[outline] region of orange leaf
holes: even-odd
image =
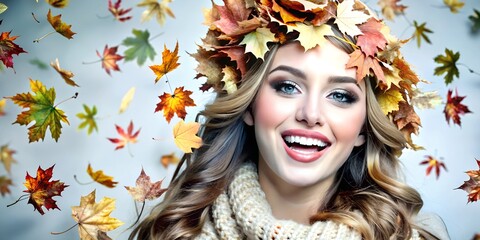
[[[139,202],[143,202],[146,200],[153,200],[160,197],[167,189],[165,188],[161,188],[161,183],[162,185],[163,180],[158,181],[154,183],[150,182],[150,177],[144,172],[143,167],[139,176],[136,181],[136,187],[131,187],[125,186],[125,187],[132,196],[134,200]]]
[[[67,6],[69,4],[69,0],[46,0],[51,6],[59,8],[63,8]],[[38,0],[37,1],[38,3]]]
[[[178,41],[177,41],[175,49],[173,52],[166,48],[166,45],[164,45],[164,50],[162,53],[162,64],[160,65],[154,65],[150,66],[150,67],[156,75],[155,83],[157,83],[161,77],[177,68],[180,64],[178,62],[179,57],[178,54]]]
[[[468,202],[474,202],[480,200],[480,160],[475,159],[479,168],[479,170],[472,170],[465,172],[469,175],[470,179],[468,181],[464,181],[464,184],[463,184],[459,187],[456,189],[461,189],[467,192],[468,194]]]
[[[6,103],[6,99],[1,99],[0,102],[0,116],[5,116],[6,114],[5,109]]]
[[[60,196],[65,187],[69,186],[57,180],[50,181],[53,171],[54,165],[46,170],[44,170],[39,166],[37,170],[37,176],[34,178],[30,176],[27,171],[26,180],[24,184],[27,189],[22,192],[30,193],[30,197],[28,203],[33,205],[38,212],[43,215],[44,213],[42,206],[44,206],[47,210],[56,208],[60,210],[56,204],[56,201],[51,198],[55,196]]]
[[[127,134],[121,126],[115,125],[117,131],[120,136],[120,138],[108,138],[111,142],[117,144],[117,147],[114,149],[117,150],[125,147],[126,144],[131,143],[136,143],[138,135],[139,135],[140,129],[133,133],[133,123],[131,120],[127,130]]]
[[[50,64],[61,76],[68,85],[73,86],[79,87],[71,78],[75,77],[74,76],[74,74],[70,71],[63,69],[60,68],[59,62],[58,58],[54,61],[56,62],[51,62]]]
[[[47,19],[48,21],[55,30],[55,31],[59,33],[68,39],[72,39],[74,34],[76,34],[76,33],[71,31],[71,25],[67,25],[66,23],[61,20],[61,14],[52,17],[50,8],[49,11],[47,15]]]
[[[194,102],[190,97],[193,92],[184,89],[184,87],[180,87],[175,89],[174,94],[165,93],[158,97],[162,100],[157,104],[155,111],[156,112],[164,110],[164,116],[169,124],[175,112],[180,119],[185,119],[186,115],[185,107],[190,106],[196,106]]]
[[[88,163],[87,172],[89,175],[94,181],[99,183],[109,188],[114,188],[118,182],[113,181],[113,177],[109,176],[104,174],[102,170],[99,170],[94,172],[90,164],[89,165]]]
[[[437,159],[430,155],[425,155],[426,159],[419,164],[422,165],[428,165],[427,169],[426,170],[426,175],[428,176],[433,168],[434,169],[435,169],[437,180],[440,175],[440,171],[442,167],[446,170],[445,171],[447,170],[445,164]]]
[[[180,160],[180,159],[176,157],[174,153],[172,153],[170,154],[161,156],[161,157],[160,161],[163,167],[166,168],[171,164],[177,164]]]
[[[6,176],[2,176],[4,175],[0,176],[0,193],[2,196],[3,198],[6,194],[10,194],[10,191],[9,186],[12,185],[13,185],[12,180]]]
[[[176,124],[173,130],[174,140],[175,144],[185,153],[191,153],[193,148],[199,148],[202,144],[202,139],[196,135],[200,127],[200,124],[196,122],[186,123],[182,120]]]
[[[450,123],[450,118],[451,118],[454,124],[458,124],[460,127],[461,125],[460,115],[463,115],[471,112],[466,105],[461,104],[461,101],[467,96],[458,96],[458,92],[456,90],[456,96],[452,96],[452,90],[449,90],[447,94],[447,102],[445,106],[444,111],[447,123]]]
[[[18,45],[13,42],[13,41],[17,39],[18,36],[9,36],[10,32],[2,32],[0,36],[0,59],[7,68],[13,68],[13,54],[18,55],[21,53],[28,53]]]
[[[358,36],[357,44],[361,49],[367,56],[374,56],[378,51],[378,49],[384,49],[387,43],[387,41],[383,34],[380,31],[383,25],[380,21],[373,18],[370,18],[368,21],[359,26],[360,30],[362,31],[362,35]]]
[[[123,57],[123,56],[116,54],[117,50],[118,50],[118,46],[117,46],[109,48],[107,44],[104,49],[103,56],[97,51],[96,50],[97,55],[101,58],[102,64],[102,68],[104,68],[106,72],[110,75],[110,70],[120,71],[120,70],[116,62],[124,58]]]
[[[356,78],[358,82],[362,81],[365,76],[370,75],[370,69],[372,69],[374,73],[378,80],[379,81],[384,81],[385,77],[382,69],[378,61],[370,56],[366,56],[361,50],[358,49],[356,50],[350,54],[350,58],[349,61],[346,66],[348,68],[356,67],[357,69],[356,74]]]

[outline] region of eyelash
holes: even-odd
[[[358,99],[358,97],[350,92],[349,91],[341,90],[336,90],[334,91],[328,95],[328,97],[342,104],[351,104],[357,101]],[[341,95],[342,100],[334,99],[334,95],[337,95],[338,98],[339,96],[337,94]]]
[[[288,80],[284,80],[280,81],[276,81],[271,84],[272,88],[273,88],[278,92],[282,94],[288,95],[292,95],[297,93],[287,92],[285,89],[285,87],[293,87],[292,91],[293,90],[297,91],[299,93],[301,92],[300,89],[299,85],[292,81]]]
[[[348,91],[344,90],[335,90],[329,94],[328,97],[335,101],[339,102],[341,104],[351,104],[357,101],[358,97],[354,94]],[[293,87],[292,91],[296,90],[299,93],[301,93],[299,85],[292,81],[288,80],[283,80],[279,81],[276,81],[272,83],[271,82],[272,89],[273,88],[278,92],[282,94],[289,95],[297,94],[298,93],[293,93],[285,90],[285,87]],[[336,96],[341,98],[340,100],[333,97]]]

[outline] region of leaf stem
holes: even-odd
[[[56,33],[56,31],[52,31],[54,32],[50,32],[46,34],[41,37],[34,40],[32,41],[35,43],[39,43],[39,41],[50,35],[54,33]]]
[[[134,156],[131,151],[131,149],[130,144],[127,144],[128,154],[129,152],[130,157],[132,157],[133,159]]]
[[[458,65],[462,66],[468,69],[469,72],[480,76],[480,73],[475,71],[469,67],[465,64],[461,63],[458,63]]]
[[[97,13],[96,17],[97,15],[97,18],[102,19],[106,19],[111,17],[111,15],[101,16],[100,17]]]
[[[164,34],[162,33],[160,33],[150,38],[148,41],[151,41],[160,36]]]
[[[27,199],[25,198],[28,197],[29,194],[23,194],[25,195],[21,195],[15,202],[8,205],[6,206],[9,207],[11,206],[14,205],[20,201]]]
[[[136,214],[137,212],[137,218],[135,222],[126,229],[126,230],[130,229],[136,225],[139,221],[143,213],[145,205],[145,201],[142,202],[142,206],[140,212],[138,212],[137,203],[134,199]]]
[[[76,175],[74,175],[74,178],[77,183],[81,185],[88,185],[93,183],[96,181],[93,181],[85,183],[81,182],[78,180]]]
[[[40,21],[38,20],[33,12],[31,12],[33,19],[38,23],[40,23]]]
[[[71,99],[76,99],[78,96],[78,92],[76,92],[73,96],[62,101],[56,104],[54,107],[55,108],[59,105]]]
[[[82,64],[92,64],[97,63],[103,61],[103,58],[95,61],[89,62],[82,62]]]
[[[78,223],[75,224],[66,230],[65,230],[61,232],[51,232],[50,234],[54,235],[58,235],[63,234],[69,231],[78,225]]]
[[[167,82],[170,89],[171,94],[173,95],[174,93],[170,84],[170,82],[168,78],[167,74],[165,74],[166,79],[166,83]]]

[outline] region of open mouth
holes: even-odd
[[[307,154],[310,153],[319,152],[329,146],[329,143],[327,143],[315,138],[311,138],[302,136],[292,136],[288,135],[290,136],[283,136],[283,139],[286,145],[291,149],[295,151],[300,152]]]

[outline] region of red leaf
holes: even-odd
[[[450,123],[450,118],[451,118],[454,124],[458,124],[460,127],[461,125],[460,115],[463,115],[471,112],[466,105],[461,104],[461,101],[467,96],[458,96],[458,93],[456,89],[456,96],[452,96],[452,90],[449,90],[447,94],[447,102],[445,106],[444,111],[447,123]]]
[[[122,22],[126,21],[132,18],[132,16],[123,16],[132,10],[132,8],[124,9],[122,9],[120,8],[121,0],[116,0],[118,1],[114,4],[113,5],[111,0],[109,0],[108,3],[108,8],[115,18],[116,19]]]
[[[126,134],[123,128],[117,125],[115,125],[117,131],[120,136],[120,138],[108,138],[111,142],[117,144],[117,147],[114,149],[117,150],[123,148],[127,144],[130,142],[132,143],[136,143],[138,135],[139,135],[140,129],[133,133],[133,122],[131,121],[129,125]]]
[[[437,180],[440,175],[440,171],[442,167],[447,171],[445,164],[437,159],[430,155],[425,155],[426,159],[419,164],[422,165],[428,165],[427,169],[426,170],[426,175],[428,176],[433,168],[434,169],[435,169]]]
[[[380,31],[383,25],[380,21],[373,18],[370,18],[368,21],[359,26],[359,27],[363,34],[358,36],[357,44],[367,56],[374,56],[378,51],[378,49],[384,49],[387,43],[387,41],[384,36]]]
[[[468,202],[474,202],[480,200],[480,161],[476,159],[479,170],[472,170],[465,172],[469,175],[470,179],[468,181],[464,181],[464,184],[463,184],[459,187],[456,189],[461,189],[467,192],[468,194]]]
[[[18,55],[21,53],[28,53],[18,45],[13,42],[13,41],[17,39],[18,36],[10,36],[8,35],[12,32],[3,32],[0,36],[0,59],[7,68],[13,68],[13,56],[11,55]]]
[[[116,62],[124,58],[123,57],[123,56],[116,54],[117,50],[118,50],[118,46],[117,46],[109,48],[107,44],[104,49],[103,56],[97,51],[96,50],[97,55],[101,58],[102,64],[102,68],[104,68],[106,72],[110,75],[110,70],[120,71],[120,70]]]

